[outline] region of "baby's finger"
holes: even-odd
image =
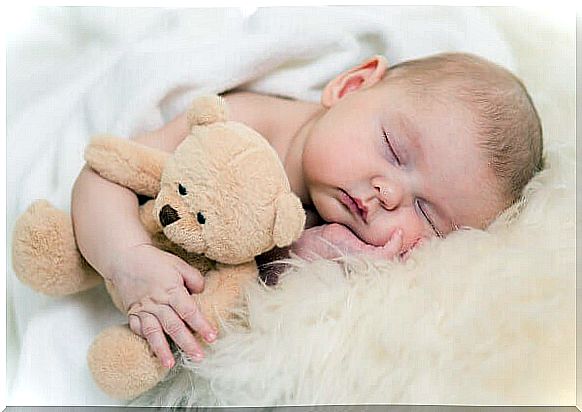
[[[144,337],[142,335],[142,329],[141,322],[138,316],[134,314],[130,314],[132,315],[129,315],[129,327],[136,335]]]
[[[174,309],[181,319],[183,319],[192,329],[200,334],[209,343],[213,342],[216,338],[217,332],[206,319],[200,310],[193,298],[185,293],[174,293],[170,298],[170,306]]]
[[[204,278],[200,272],[200,271],[194,268],[184,261],[180,259],[176,264],[176,268],[182,277],[185,285],[188,290],[192,293],[201,293],[204,288]]]
[[[403,234],[402,229],[397,229],[391,236],[389,240],[384,246],[378,247],[373,246],[369,253],[367,251],[366,254],[370,253],[375,257],[387,259],[391,259],[399,255],[403,245]]]
[[[389,255],[392,257],[400,253],[403,245],[403,230],[399,228],[392,234],[390,239],[382,248],[385,254]]]
[[[189,356],[195,360],[201,360],[203,357],[203,352],[191,331],[186,326],[182,320],[178,316],[171,307],[163,305],[165,306],[160,306],[156,314],[160,320],[164,330],[181,349]]]
[[[416,240],[411,244],[411,245],[405,248],[406,250],[400,254],[400,258],[402,261],[406,261],[410,255],[413,250],[419,247],[423,244],[424,244],[425,240],[424,238],[420,238]]]
[[[166,368],[170,369],[174,366],[175,361],[165,336],[161,325],[157,318],[149,313],[141,312],[138,314],[141,324],[141,334],[148,342],[153,352]]]

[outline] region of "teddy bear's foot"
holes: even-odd
[[[151,352],[147,343],[144,339],[136,335],[126,326],[113,326],[103,331],[92,344],[88,354],[89,367],[97,384],[105,393],[114,398],[128,400],[133,399],[152,388],[165,377],[168,371]]]
[[[13,234],[13,247],[12,254],[14,271],[20,280],[35,290],[53,296],[63,296],[89,289],[100,283],[102,279],[87,263],[78,251],[74,236],[71,218],[66,212],[56,209],[48,202],[43,199],[32,204],[17,220]]]

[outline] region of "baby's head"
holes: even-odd
[[[366,243],[378,245],[386,243],[392,233],[400,227],[404,233],[404,249],[408,249],[420,239],[436,235],[443,236],[460,226],[484,228],[507,207],[516,201],[527,183],[543,166],[541,124],[531,99],[522,83],[507,70],[477,56],[459,53],[448,53],[410,61],[388,68],[384,59],[378,56],[338,76],[327,85],[322,95],[324,110],[311,129],[304,143],[303,172],[311,200],[324,220],[344,224]]]
[[[445,53],[426,58],[404,62],[392,67],[385,77],[384,81],[402,80],[408,83],[411,90],[424,96],[428,93],[439,94],[443,97],[449,96],[469,109],[472,113],[477,142],[483,153],[497,180],[498,189],[507,207],[519,198],[523,189],[536,172],[543,168],[541,122],[530,96],[521,81],[509,71],[478,56],[462,53]]]

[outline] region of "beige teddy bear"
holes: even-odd
[[[292,193],[283,167],[276,153],[266,140],[256,132],[242,124],[226,120],[226,107],[218,96],[196,98],[188,114],[192,132],[171,155],[125,139],[102,137],[94,138],[84,154],[88,164],[101,175],[146,196],[156,197],[140,207],[142,222],[151,234],[154,244],[181,257],[206,275],[204,292],[193,296],[208,319],[216,326],[241,297],[241,285],[257,277],[255,257],[275,247],[287,246],[300,237],[305,221],[305,215],[300,200]],[[13,265],[19,279],[37,291],[54,296],[61,296],[86,290],[100,283],[102,279],[81,256],[76,246],[70,216],[44,201],[36,201],[17,221],[14,232]],[[131,399],[154,387],[168,372],[151,352],[146,341],[135,334],[125,325],[108,328],[97,337],[89,350],[88,361],[95,380],[103,391],[115,398]],[[115,305],[123,310],[112,283],[105,283]]]

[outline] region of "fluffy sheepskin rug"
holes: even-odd
[[[138,403],[173,405],[265,405],[372,403],[459,404],[569,404],[574,385],[574,304],[575,300],[574,205],[573,190],[574,152],[562,146],[560,156],[548,154],[550,167],[531,183],[526,196],[527,202],[511,210],[486,231],[473,230],[458,232],[444,240],[431,241],[414,253],[406,263],[398,264],[346,257],[334,262],[320,260],[309,263],[293,260],[294,266],[274,289],[256,285],[247,290],[247,308],[226,330],[201,365],[184,362],[182,369]]]

